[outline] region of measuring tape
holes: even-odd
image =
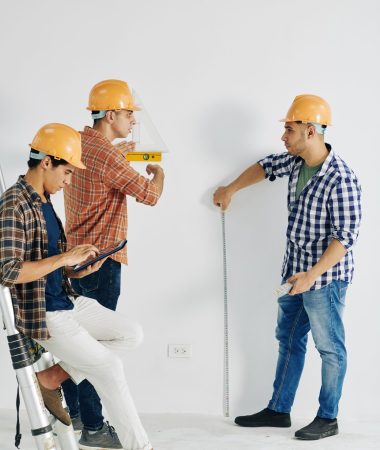
[[[223,383],[223,413],[225,417],[229,417],[229,340],[228,317],[228,301],[227,278],[227,261],[226,242],[225,219],[225,212],[221,209],[222,232],[223,252],[223,270],[224,292],[224,360]]]

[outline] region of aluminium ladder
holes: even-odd
[[[40,359],[35,364],[28,350],[25,337],[19,333],[15,326],[14,314],[11,295],[9,289],[0,284],[0,306],[4,324],[7,334],[8,344],[11,356],[13,366],[21,392],[27,411],[31,428],[31,432],[35,440],[37,450],[58,450],[55,440],[55,434],[62,450],[77,450],[78,446],[72,425],[67,426],[48,414],[45,408],[35,372],[46,369],[55,363],[52,356],[49,352],[43,353]],[[5,184],[3,175],[0,166],[0,196],[5,192]]]

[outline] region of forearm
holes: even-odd
[[[65,266],[65,262],[64,255],[61,254],[36,261],[24,261],[19,275],[16,280],[14,284],[28,283],[39,279],[54,271],[55,270]]]
[[[152,183],[154,183],[157,189],[158,197],[158,199],[161,195],[163,191],[164,183],[164,172],[160,170],[161,171],[156,172],[152,180]]]
[[[255,163],[247,169],[238,177],[234,181],[230,183],[227,187],[231,194],[232,194],[246,187],[250,186],[259,182],[265,179],[265,171],[259,163]]]
[[[213,199],[214,204],[222,209],[223,211],[227,209],[231,201],[233,194],[242,189],[263,180],[265,177],[265,172],[259,163],[255,163],[255,164],[246,169],[243,173],[227,186],[221,186],[214,192]]]
[[[313,279],[317,279],[319,277],[332,267],[338,263],[344,256],[347,252],[346,248],[337,240],[333,239],[326,250],[323,254],[319,260],[309,271],[309,272]]]
[[[347,252],[346,248],[337,240],[333,239],[317,263],[310,269],[306,272],[299,272],[290,277],[287,281],[293,285],[289,295],[300,294],[309,290],[316,280],[319,277],[341,260]]]

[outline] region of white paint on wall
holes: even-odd
[[[125,358],[126,373],[139,410],[146,412],[177,412],[222,413],[223,290],[220,213],[211,205],[211,194],[218,185],[229,182],[251,163],[268,153],[284,151],[280,139],[283,124],[278,123],[296,94],[309,92],[324,96],[332,105],[334,126],[328,130],[327,139],[357,173],[363,185],[363,223],[356,253],[357,269],[353,286],[348,290],[346,320],[349,365],[340,414],[348,417],[379,416],[377,387],[380,376],[378,319],[380,311],[376,286],[378,275],[378,140],[380,96],[378,50],[380,42],[379,19],[380,6],[376,0],[341,0],[310,3],[299,0],[279,1],[228,0],[158,1],[43,0],[35,1],[1,2],[0,27],[0,103],[1,145],[0,160],[8,186],[24,171],[30,142],[40,125],[57,120],[80,129],[91,121],[85,107],[91,85],[105,78],[122,78],[137,88],[170,152],[162,161],[166,172],[165,192],[158,206],[151,208],[129,201],[129,267],[123,270],[122,293],[119,302],[119,312],[139,319],[145,330],[145,342],[141,348]],[[252,413],[265,407],[271,393],[277,350],[274,334],[277,305],[272,291],[279,285],[286,223],[286,181],[266,182],[237,194],[226,218],[228,249],[231,344],[231,414]],[[294,408],[296,415],[315,416],[320,379],[320,360],[310,340],[308,359]],[[0,408],[12,408],[14,403],[15,383],[4,335],[0,339],[1,377]],[[170,359],[167,355],[167,344],[175,342],[192,344],[191,359]],[[62,195],[53,201],[63,217]],[[135,164],[143,171],[145,164]]]

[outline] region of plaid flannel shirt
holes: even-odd
[[[127,231],[127,202],[126,195],[135,197],[136,201],[149,205],[155,205],[158,200],[158,190],[156,185],[149,179],[139,174],[109,140],[100,133],[90,127],[86,127],[82,133],[82,160],[86,167],[86,170],[76,170],[73,175],[71,184],[64,189],[66,223],[65,227],[69,247],[87,243],[95,245],[100,249],[107,247],[122,239],[126,239]],[[127,248],[111,256],[111,258],[127,265]]]
[[[320,170],[309,180],[297,201],[295,196],[298,177],[303,162],[302,158],[293,156],[286,153],[270,155],[259,161],[265,172],[266,176],[272,181],[277,177],[289,176],[287,204],[288,208],[287,244],[282,269],[282,278],[286,279],[298,272],[306,272],[317,263],[333,239],[338,240],[347,250],[346,255],[335,265],[329,269],[317,279],[311,290],[322,288],[334,280],[343,280],[351,283],[354,269],[354,262],[352,249],[358,237],[361,214],[361,188],[357,178],[353,172],[340,157],[333,152],[330,146],[326,146],[330,151]]]
[[[20,273],[24,261],[36,261],[48,257],[48,238],[46,224],[42,210],[42,201],[37,192],[20,176],[17,182],[0,197],[0,227],[1,231],[0,244],[0,284],[10,288],[15,316],[15,326],[22,334],[33,339],[44,340],[50,338],[46,323],[45,287],[47,276],[29,283],[15,284]],[[68,296],[76,296],[63,270],[62,271],[63,287]],[[61,238],[58,243],[59,252],[66,252],[66,241],[62,225],[58,217],[57,218],[61,231]]]

